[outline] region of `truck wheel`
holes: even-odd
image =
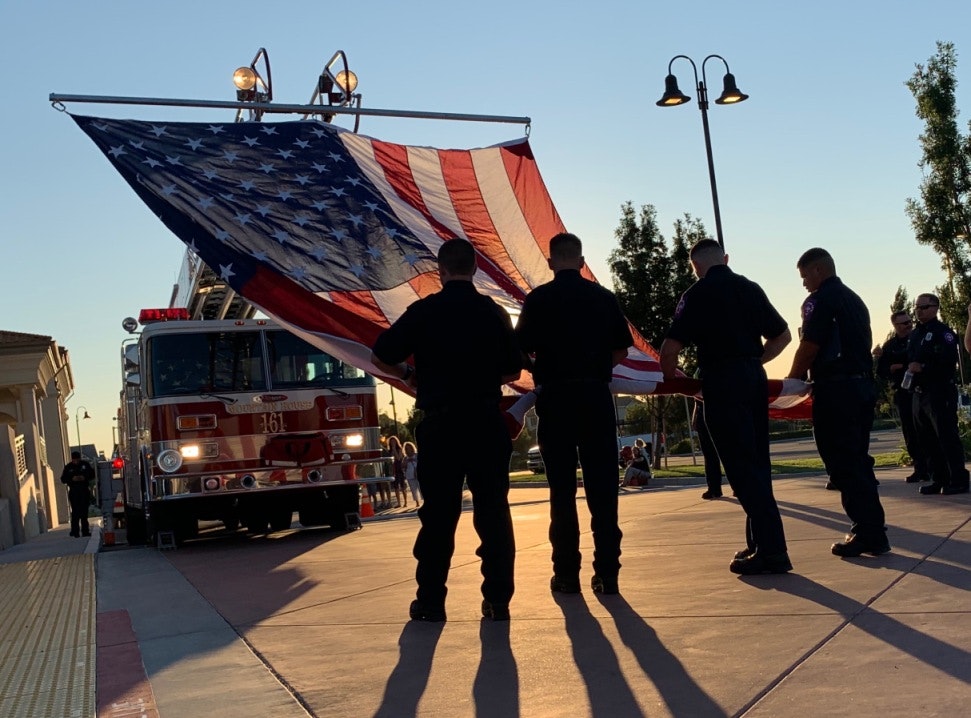
[[[248,532],[255,534],[268,534],[268,517],[264,514],[255,514],[246,518],[245,523]]]
[[[289,529],[292,523],[293,513],[290,509],[284,510],[277,510],[271,513],[269,521],[269,524],[272,531],[283,531]]]
[[[237,531],[240,525],[240,521],[238,516],[233,516],[229,517],[223,518],[222,522],[226,530],[230,532],[234,532]]]
[[[310,527],[317,526],[328,523],[325,513],[321,508],[301,508],[298,512],[298,516],[300,524],[305,527]]]

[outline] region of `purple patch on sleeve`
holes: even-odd
[[[808,320],[812,316],[815,306],[815,300],[812,298],[807,298],[804,302],[802,306],[802,316],[803,320]]]

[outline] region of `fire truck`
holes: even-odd
[[[337,359],[272,322],[250,316],[233,319],[192,319],[187,309],[172,307],[142,311],[138,321],[125,319],[125,328],[134,335],[121,345],[122,381],[118,454],[124,459],[125,517],[130,542],[157,541],[165,533],[177,543],[197,535],[200,521],[220,521],[231,531],[243,526],[250,532],[264,533],[289,528],[295,511],[304,526],[329,525],[340,530],[358,525],[359,489],[356,467],[369,464],[376,473],[381,456],[375,379],[364,372]]]

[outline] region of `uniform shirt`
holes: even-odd
[[[925,323],[918,324],[911,334],[908,349],[909,360],[923,365],[922,371],[914,375],[914,386],[929,388],[941,386],[952,383],[954,379],[958,359],[957,338],[954,331],[937,319],[933,319]]]
[[[614,351],[626,349],[634,343],[627,321],[614,295],[607,289],[581,276],[578,270],[557,271],[552,281],[538,287],[526,296],[516,329],[519,346],[525,354],[535,354],[532,372],[536,385],[551,386],[586,382],[609,383],[612,375]]]
[[[912,334],[902,338],[895,335],[883,344],[881,355],[877,360],[876,371],[878,376],[890,382],[894,389],[900,389],[900,385],[908,363],[909,363],[908,352],[909,340]],[[891,372],[890,366],[899,363],[901,367]]]
[[[94,471],[89,462],[82,460],[76,464],[72,461],[66,464],[61,474],[60,481],[67,485],[71,494],[87,494],[89,490],[88,482],[95,478]]]
[[[713,266],[683,294],[675,311],[674,318],[666,336],[685,345],[692,344],[697,345],[699,365],[702,371],[725,361],[741,359],[760,359],[763,353],[762,337],[775,338],[785,332],[787,324],[770,302],[760,286],[741,275],[736,274],[726,265],[718,264]]]
[[[819,350],[811,366],[811,379],[818,380],[837,377],[860,376],[871,377],[873,368],[871,351],[872,337],[868,310],[859,296],[834,276],[825,279],[817,290],[809,295],[802,305],[802,339],[818,345]]]
[[[441,291],[414,302],[396,322],[379,336],[373,348],[375,355],[385,363],[396,364],[414,355],[417,386],[416,406],[420,409],[460,408],[478,403],[498,402],[503,376],[517,373],[521,368],[521,357],[516,344],[509,315],[490,298],[478,293],[470,281],[454,280],[446,283]]]

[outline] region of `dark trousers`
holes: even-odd
[[[965,455],[957,427],[957,392],[954,385],[947,384],[936,387],[922,387],[913,394],[913,411],[915,423],[921,445],[927,448],[928,462],[931,468],[933,481],[940,484],[959,487],[968,485],[969,475],[965,465]]]
[[[718,494],[722,494],[722,475],[720,458],[704,417],[704,405],[699,405],[696,410],[694,423],[703,457],[705,474],[708,489],[712,492]]]
[[[538,439],[550,488],[550,538],[554,573],[570,581],[578,576],[581,564],[579,523],[576,503],[577,487],[576,471],[578,459],[582,469],[586,500],[590,514],[594,546],[593,571],[603,578],[616,578],[619,571],[622,533],[618,525],[618,478],[616,422],[612,397],[605,382],[556,386],[542,386],[535,409],[539,418]]]
[[[927,453],[922,444],[916,427],[915,418],[914,398],[912,392],[904,389],[897,389],[894,393],[894,404],[900,418],[902,433],[907,451],[912,460],[915,476],[929,479],[931,468],[928,460]]]
[[[725,470],[726,477],[746,515],[746,538],[748,547],[766,555],[785,552],[787,547],[781,518],[772,489],[768,434],[768,390],[765,372],[757,358],[718,363],[715,367],[704,366],[702,372],[705,422]]]
[[[473,500],[473,524],[481,543],[476,552],[481,559],[482,591],[484,599],[497,604],[509,603],[514,591],[515,542],[508,499],[511,440],[497,404],[495,408],[470,409],[429,413],[417,427],[416,436],[419,452],[417,476],[424,502],[417,511],[421,524],[413,551],[416,560],[417,599],[427,606],[443,606],[447,592],[446,583],[455,546],[455,532],[462,509],[463,483],[467,482]]]
[[[90,534],[88,519],[90,496],[88,490],[83,493],[71,490],[68,497],[71,508],[70,531],[71,535]]]
[[[828,381],[818,380],[814,383],[812,398],[813,431],[818,451],[832,483],[840,490],[843,508],[852,523],[850,532],[882,541],[886,531],[884,511],[879,498],[877,481],[873,471],[874,460],[869,454],[870,432],[873,424],[876,395],[872,380],[865,378]]]

